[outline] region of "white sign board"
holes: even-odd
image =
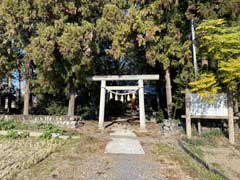
[[[191,96],[191,104],[190,108],[191,112],[191,115],[195,115],[214,116],[228,116],[227,98],[227,94],[222,93],[220,94],[216,94],[216,98],[214,102],[212,103],[208,103],[207,101],[203,101],[202,98],[195,93],[192,93]]]

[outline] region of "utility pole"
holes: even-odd
[[[195,80],[197,80],[198,76],[198,68],[197,64],[196,51],[196,43],[195,32],[194,21],[192,18],[191,23],[191,27],[192,43],[192,50],[193,60],[194,68]]]
[[[196,81],[198,77],[198,68],[197,64],[196,51],[196,41],[195,32],[194,21],[192,18],[191,23],[191,27],[192,43],[192,53],[193,57],[194,71],[194,75]],[[201,129],[201,122],[199,119],[197,123],[198,134],[200,135],[202,134]]]

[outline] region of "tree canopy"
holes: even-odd
[[[97,91],[93,84],[86,85],[85,77],[90,74],[130,74],[159,73],[161,77],[159,92],[167,97],[161,99],[159,106],[171,119],[183,106],[183,99],[180,93],[183,89],[190,88],[204,96],[210,92],[215,93],[221,91],[239,91],[240,68],[240,38],[240,4],[239,0],[219,0],[213,1],[207,0],[203,1],[197,0],[182,1],[176,0],[153,0],[149,1],[141,0],[71,0],[67,1],[61,0],[54,1],[50,0],[24,0],[20,1],[10,0],[1,0],[0,8],[0,80],[9,79],[17,70],[22,82],[26,84],[24,92],[24,114],[28,114],[32,110],[28,108],[32,96],[36,96],[42,103],[46,103],[49,96],[48,104],[43,106],[50,106],[52,100],[57,100],[66,106],[68,103],[68,115],[73,115],[76,108],[75,99],[82,96],[88,97],[87,107],[91,105],[90,101],[97,97]],[[197,36],[197,56],[199,71],[199,78],[195,81],[192,59],[190,20],[195,20]],[[206,69],[203,65],[204,61],[208,62]]]

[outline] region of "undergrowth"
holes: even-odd
[[[224,137],[224,135],[222,131],[218,129],[213,129],[215,130],[211,130],[207,132],[205,132],[201,135],[203,136],[194,136],[193,138],[189,139],[185,137],[184,139],[183,137],[183,141],[185,141],[188,145],[193,146],[211,146],[215,147],[219,144],[218,143],[217,141],[219,137]]]

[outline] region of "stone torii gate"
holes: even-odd
[[[144,131],[146,126],[145,119],[145,115],[144,96],[144,80],[159,80],[159,75],[105,75],[103,76],[96,76],[88,77],[87,80],[94,81],[101,81],[100,101],[99,114],[99,129],[104,129],[104,121],[105,107],[106,91],[109,90],[132,90],[137,91],[138,89],[139,96],[140,124],[140,128]],[[107,86],[106,83],[108,81],[138,81],[138,86]]]

